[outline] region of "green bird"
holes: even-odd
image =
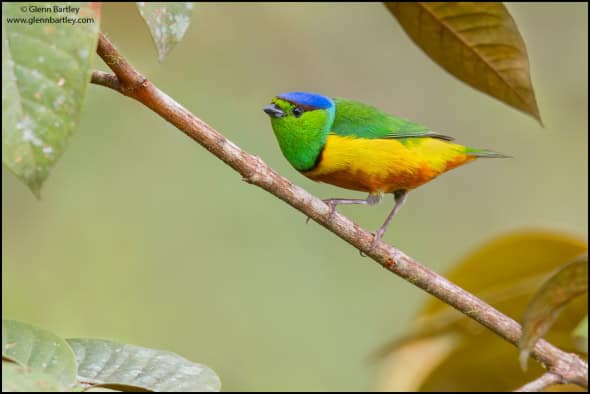
[[[333,211],[338,204],[357,204],[374,205],[382,201],[384,193],[394,194],[395,204],[384,223],[375,234],[374,244],[382,238],[389,224],[406,199],[408,192],[430,181],[445,172],[479,158],[503,158],[507,156],[491,151],[466,147],[452,142],[453,138],[436,132],[427,127],[386,113],[364,103],[307,92],[291,92],[277,95],[263,111],[269,115],[273,130],[283,154],[294,168],[310,179],[331,184],[343,188],[370,193],[366,199],[347,199],[333,198],[324,200]]]

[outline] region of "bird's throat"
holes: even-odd
[[[314,168],[318,163],[321,153],[326,141],[328,131],[320,128],[316,129],[294,130],[283,125],[275,125],[273,121],[273,129],[283,154],[294,168],[300,171],[308,171]]]

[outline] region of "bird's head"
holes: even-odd
[[[262,109],[270,117],[273,130],[283,153],[292,165],[297,169],[303,171],[313,168],[329,133],[335,117],[335,104],[331,98],[315,93],[301,92],[291,92],[278,95],[272,99],[271,104]]]

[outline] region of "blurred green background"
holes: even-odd
[[[240,181],[240,176],[143,106],[105,88],[90,86],[76,135],[42,191],[41,201],[3,168],[2,177],[2,316],[35,324],[66,337],[98,337],[174,351],[192,360],[210,365],[221,377],[224,390],[366,390],[375,387],[377,366],[369,357],[381,344],[403,333],[417,308],[427,299],[424,293],[385,271],[315,223],[305,224],[306,217],[264,191]],[[307,90],[361,100],[456,137],[459,142],[512,155],[514,160],[483,160],[453,171],[412,193],[384,239],[441,273],[476,246],[502,233],[521,228],[547,228],[587,238],[588,165],[587,68],[587,4],[512,4],[508,5],[527,44],[536,94],[546,128],[541,128],[536,121],[464,85],[437,66],[414,45],[382,4],[200,4],[195,5],[192,23],[183,42],[159,65],[151,37],[133,4],[104,4],[102,28],[135,66],[163,90],[249,152],[257,155],[291,180],[321,197],[358,197],[364,195],[313,182],[296,173],[282,156],[262,108],[277,92]],[[389,198],[379,207],[345,207],[340,210],[372,231],[380,225],[393,204]]]

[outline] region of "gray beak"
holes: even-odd
[[[282,117],[286,115],[284,111],[283,111],[275,105],[271,104],[263,108],[263,111],[268,115],[273,118],[278,118]]]

